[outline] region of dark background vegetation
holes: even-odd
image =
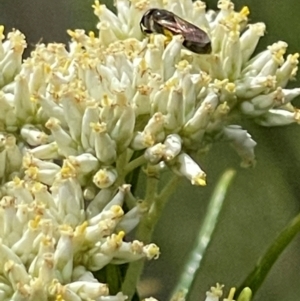
[[[146,294],[150,293],[164,301],[180,272],[181,267],[191,247],[203,219],[208,201],[217,180],[226,168],[231,167],[238,170],[237,176],[231,188],[213,238],[202,264],[201,269],[193,289],[192,300],[204,300],[206,290],[217,282],[226,284],[227,289],[231,286],[238,286],[253,267],[258,258],[286,224],[300,211],[300,189],[299,182],[300,160],[300,127],[296,125],[279,128],[263,128],[245,121],[244,125],[258,144],[256,148],[257,164],[255,168],[246,170],[239,167],[239,158],[227,144],[216,144],[209,155],[200,159],[203,168],[208,174],[208,184],[206,188],[192,187],[187,181],[183,181],[176,193],[165,209],[163,217],[156,230],[154,240],[161,248],[162,254],[159,260],[148,264],[140,289]],[[39,42],[67,42],[66,30],[76,28],[95,29],[96,20],[91,9],[92,1],[26,0],[0,0],[0,24],[5,25],[6,32],[12,28],[17,28],[27,35],[28,44],[32,46]],[[300,0],[275,1],[271,0],[237,0],[235,2],[237,10],[246,4],[251,10],[250,22],[264,21],[267,26],[266,34],[259,44],[259,51],[279,40],[285,40],[289,45],[288,53],[300,52],[300,27],[299,22]],[[298,235],[285,251],[272,269],[264,285],[258,293],[255,300],[290,301],[300,300],[300,236]],[[209,8],[215,8],[217,0],[208,0],[207,4]],[[300,86],[298,74],[297,82],[293,82],[290,86]],[[111,6],[113,1],[105,1]]]

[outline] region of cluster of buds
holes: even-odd
[[[291,100],[300,94],[300,89],[284,89],[286,83],[296,75],[299,54],[290,55],[285,59],[287,44],[279,41],[251,59],[260,37],[264,34],[265,26],[260,23],[247,26],[248,8],[235,13],[232,1],[219,0],[219,12],[207,11],[202,1],[138,1],[116,0],[117,11],[116,15],[96,1],[94,7],[95,13],[99,18],[98,35],[81,30],[69,31],[71,38],[68,48],[62,44],[38,44],[29,58],[22,62],[22,55],[26,45],[25,36],[16,30],[3,37],[4,28],[0,27],[0,179],[2,184],[0,190],[0,248],[1,300],[38,300],[53,298],[60,300],[126,300],[122,292],[115,296],[110,296],[106,285],[98,282],[92,274],[109,263],[120,264],[146,258],[157,258],[160,250],[153,244],[145,245],[140,241],[124,242],[124,235],[134,228],[148,209],[131,194],[126,176],[137,168],[146,165],[155,166],[157,171],[168,170],[186,178],[194,185],[205,185],[206,174],[192,156],[205,149],[215,140],[226,140],[236,149],[246,167],[255,163],[254,147],[256,143],[247,132],[234,122],[236,115],[248,117],[265,126],[284,125],[299,121],[299,113],[291,104]],[[142,36],[139,23],[144,13],[152,7],[164,8],[175,13],[205,30],[211,39],[212,53],[205,55],[195,54],[182,47],[182,35],[174,36],[168,44],[165,35]]]

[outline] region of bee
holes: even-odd
[[[206,32],[201,29],[193,24],[181,18],[168,10],[153,8],[146,11],[142,18],[140,22],[140,27],[142,32],[146,34],[153,34],[151,33],[162,34],[169,38],[170,38],[174,35],[182,35],[184,39],[183,44],[184,47],[193,52],[199,54],[207,54],[211,53],[211,41]]]

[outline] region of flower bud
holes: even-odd
[[[173,170],[178,174],[184,176],[189,180],[190,180],[192,185],[196,185],[205,186],[206,184],[206,175],[205,173],[199,166],[191,157],[184,153],[182,153],[176,157],[171,163],[170,161]]]
[[[95,174],[93,178],[93,183],[94,181],[95,185],[101,189],[107,188],[113,185],[116,180],[118,175],[116,169],[112,168],[102,168]]]

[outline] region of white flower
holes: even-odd
[[[29,57],[22,64],[22,54],[26,46],[25,36],[15,29],[4,40],[3,27],[0,27],[0,126],[0,179],[3,184],[0,190],[0,269],[3,285],[0,289],[1,300],[89,300],[111,300],[122,301],[127,298],[121,293],[111,296],[106,285],[99,282],[91,272],[99,270],[108,264],[122,264],[146,258],[155,259],[159,254],[158,246],[135,240],[129,243],[124,237],[152,210],[143,201],[138,202],[130,190],[130,183],[126,183],[128,174],[137,168],[147,165],[155,173],[168,169],[187,179],[194,185],[206,185],[206,174],[194,159],[194,154],[207,149],[213,140],[228,140],[241,157],[243,166],[252,166],[255,162],[254,148],[256,144],[249,134],[239,126],[234,118],[235,114],[250,118],[265,126],[284,125],[300,121],[299,112],[290,103],[300,93],[300,88],[285,89],[285,84],[296,75],[299,53],[284,57],[288,45],[281,41],[270,46],[264,51],[251,58],[260,37],[264,35],[265,25],[260,23],[247,26],[248,7],[236,13],[230,0],[219,0],[219,12],[205,11],[205,4],[200,1],[142,1],[116,0],[116,15],[96,1],[94,7],[95,13],[99,18],[99,34],[92,33],[87,34],[82,30],[68,31],[71,38],[68,48],[61,44],[39,44]],[[195,54],[182,46],[184,39],[182,35],[173,36],[170,41],[162,35],[143,36],[139,24],[142,16],[149,8],[158,6],[171,11],[205,30],[211,39],[212,53],[208,55]],[[207,301],[219,300],[220,287],[207,295]]]
[[[123,186],[112,200],[99,198],[97,203],[104,202],[101,209],[98,204],[99,211],[89,218],[84,214],[82,193],[79,183],[73,179],[58,179],[52,187],[52,193],[48,192],[46,187],[38,183],[26,182],[16,179],[12,182],[7,183],[6,193],[12,195],[13,198],[3,197],[0,203],[2,216],[1,231],[1,254],[2,270],[8,269],[8,263],[16,269],[15,276],[10,276],[11,286],[16,287],[19,282],[28,283],[28,300],[37,294],[37,290],[46,296],[59,295],[57,289],[70,290],[82,298],[83,291],[90,298],[100,297],[108,294],[107,287],[103,292],[102,285],[94,277],[92,282],[80,282],[81,276],[77,278],[73,276],[74,270],[82,265],[91,271],[97,271],[109,263],[119,264],[133,261],[143,258],[157,258],[159,250],[154,244],[144,245],[140,241],[127,242],[123,241],[125,232],[119,230],[118,234],[113,233],[117,227],[130,231],[138,222],[140,215],[134,208],[135,213],[127,213],[122,224],[124,213],[121,207],[129,187]],[[33,286],[33,281],[42,281],[43,286]],[[56,288],[54,291],[53,282],[56,278]],[[63,287],[61,283],[69,283]],[[4,297],[9,298],[10,294]],[[21,280],[21,275],[25,280]]]

